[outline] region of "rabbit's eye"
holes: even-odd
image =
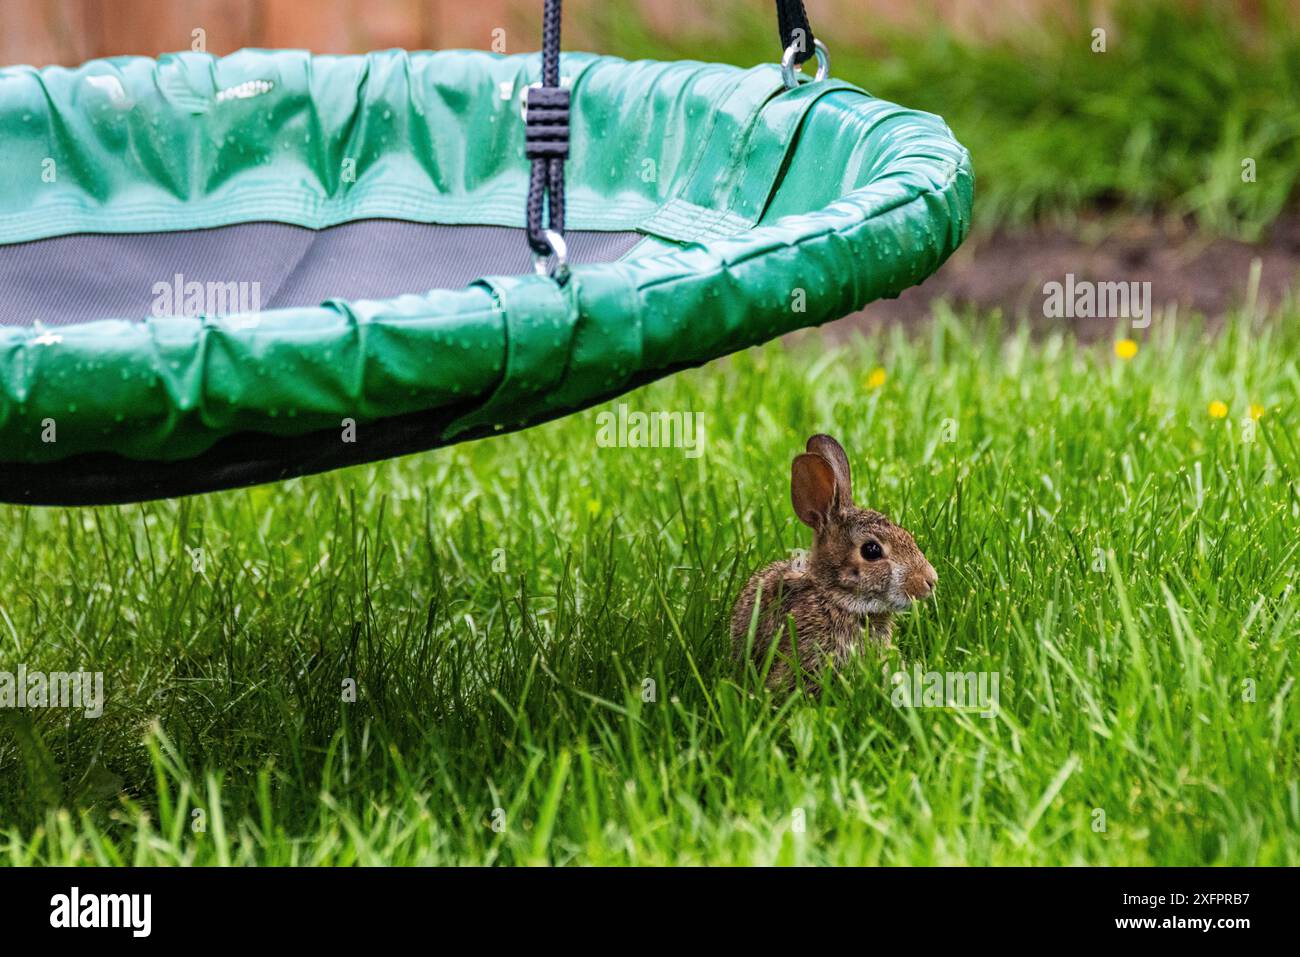
[[[883,556],[883,552],[879,543],[875,541],[867,541],[861,546],[860,553],[865,560],[874,561],[881,559]]]

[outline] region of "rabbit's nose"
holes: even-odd
[[[927,563],[922,568],[916,569],[908,576],[905,589],[909,597],[915,600],[925,598],[932,594],[937,583],[937,575],[932,566]]]

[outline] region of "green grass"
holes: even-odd
[[[1082,14],[1074,27],[1052,19],[995,44],[965,42],[937,25],[911,35],[878,23],[869,26],[877,40],[869,50],[845,40],[834,23],[817,23],[832,53],[833,75],[859,85],[878,96],[942,115],[974,158],[977,180],[975,221],[981,230],[1047,219],[1070,221],[1103,210],[1129,215],[1154,213],[1190,217],[1203,229],[1254,240],[1295,199],[1300,177],[1300,31],[1292,9],[1274,0],[1264,3],[1260,21],[1248,24],[1232,0],[1123,0],[1117,7],[1104,54],[1091,51],[1093,20]],[[614,4],[603,9],[601,49],[629,57],[692,58],[750,64],[779,59],[769,5],[733,0],[710,8],[718,29],[702,37],[654,35]],[[1255,182],[1243,182],[1243,160],[1255,160]]]
[[[881,863],[1300,864],[1300,705],[1294,675],[1300,607],[1296,576],[1300,503],[1300,314],[1290,305],[1269,324],[1237,317],[1212,341],[1184,319],[1146,342],[1131,363],[1056,334],[1039,340],[945,312],[915,340],[896,333],[828,348],[812,337],[790,352],[771,345],[653,385],[626,398],[633,409],[698,411],[709,429],[706,453],[596,447],[596,409],[523,433],[293,483],[136,507],[72,510],[0,509],[0,667],[104,670],[109,702],[99,720],[57,711],[0,712],[0,860],[16,863]],[[733,597],[750,571],[808,542],[788,503],[788,463],[809,432],[825,429],[843,438],[855,467],[858,498],[910,526],[941,576],[938,600],[899,622],[897,667],[1000,673],[1000,714],[894,708],[878,661],[851,667],[818,698],[775,699],[730,664],[725,624]],[[1251,442],[1243,424],[1251,402],[1267,408]],[[863,384],[877,365],[889,375],[879,390]],[[357,702],[341,701],[345,678],[357,680]],[[1226,419],[1207,413],[1214,399],[1230,407]],[[202,574],[186,548],[203,548]]]

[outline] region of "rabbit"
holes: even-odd
[[[757,594],[762,593],[752,653],[760,668],[774,640],[781,641],[767,677],[767,686],[774,691],[793,688],[801,668],[805,687],[816,694],[820,687],[819,673],[828,659],[837,667],[871,641],[884,651],[891,643],[893,613],[907,611],[914,601],[930,597],[937,586],[937,574],[909,533],[880,512],[857,507],[852,500],[850,466],[845,451],[834,438],[820,433],[807,440],[806,451],[792,460],[791,499],[797,517],[813,530],[813,546],[806,558],[774,562],[753,575],[741,593],[732,612],[731,635],[738,660],[744,658]],[[794,621],[793,643],[786,618]]]

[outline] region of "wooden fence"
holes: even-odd
[[[494,30],[503,29],[508,52],[536,49],[542,0],[213,0],[0,0],[0,63],[75,64],[95,57],[122,54],[156,55],[161,52],[192,48],[199,37],[208,51],[221,55],[246,46],[304,48],[323,53],[343,53],[395,47],[414,49],[493,46]],[[963,35],[978,38],[1079,23],[1081,7],[1078,0],[805,0],[815,27],[825,23],[827,36],[837,43],[866,43],[881,22],[925,28],[942,21]],[[773,17],[771,0],[566,0],[566,46],[617,53],[617,45],[591,25],[599,19],[619,16],[623,8],[656,35],[670,37],[682,31],[709,38],[729,28],[728,3],[740,8],[743,15]],[[1106,25],[1113,0],[1092,0],[1083,16],[1095,25]],[[1251,17],[1266,0],[1222,0]]]

